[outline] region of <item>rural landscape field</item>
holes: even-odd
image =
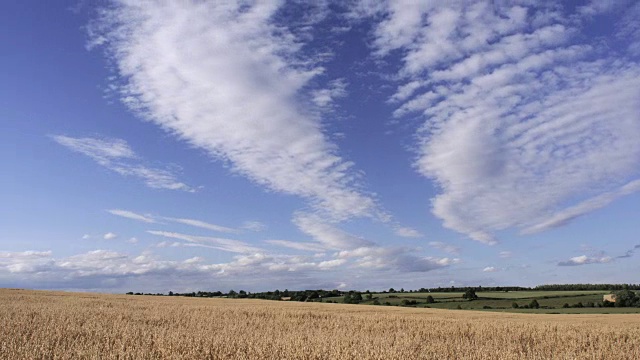
[[[257,359],[452,360],[479,359],[640,360],[640,0],[56,0],[0,0],[0,125],[0,360],[127,359]]]
[[[0,289],[0,359],[337,359],[640,359],[640,315],[570,315],[520,314],[432,309],[255,300],[112,295]]]

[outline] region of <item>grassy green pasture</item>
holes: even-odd
[[[381,305],[387,305],[397,306],[402,305],[404,300],[418,302],[413,307],[426,307],[446,309],[460,309],[518,312],[519,313],[608,313],[612,314],[619,313],[640,313],[640,308],[613,308],[597,307],[603,300],[603,295],[610,293],[607,291],[513,291],[509,292],[477,292],[478,300],[469,301],[462,298],[463,293],[454,292],[426,293],[375,293],[370,301],[363,293],[364,300],[362,304],[372,305],[376,299]],[[530,304],[534,299],[540,304],[540,309],[526,309],[522,307]],[[428,296],[432,296],[436,302],[429,304],[425,301]],[[324,299],[336,302],[343,302],[341,297]],[[513,308],[513,303],[517,303],[519,308]],[[572,307],[580,303],[584,307]],[[563,308],[563,304],[568,304],[570,308]],[[591,307],[592,302],[595,306]]]

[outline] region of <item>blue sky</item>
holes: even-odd
[[[2,181],[0,215],[0,287],[109,291],[265,290],[279,288],[370,289],[561,283],[638,282],[640,247],[640,24],[640,3],[629,1],[565,3],[532,1],[496,2],[411,2],[393,1],[315,2],[313,6],[292,2],[156,2],[152,1],[52,2],[23,1],[0,4],[1,81],[0,94]]]

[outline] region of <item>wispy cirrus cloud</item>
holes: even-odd
[[[320,244],[308,242],[304,242],[284,240],[265,240],[265,242],[269,244],[288,248],[298,250],[314,252],[322,252],[328,249]]]
[[[263,231],[267,229],[267,225],[259,221],[244,221],[241,227],[242,229],[257,232]]]
[[[191,226],[224,233],[240,233],[241,230],[223,226],[195,219],[166,217],[162,216],[146,215],[139,214],[132,211],[119,209],[111,209],[106,211],[114,215],[130,219],[147,223],[159,223],[160,220],[183,224]],[[253,224],[255,228],[257,225]]]
[[[195,191],[195,189],[178,180],[177,176],[172,170],[153,168],[145,165],[143,161],[131,148],[126,141],[120,139],[89,137],[81,137],[77,138],[61,135],[53,135],[52,139],[71,150],[80,153],[89,157],[102,166],[123,176],[137,178],[141,180],[149,187],[157,189],[179,190],[184,191],[191,192]]]
[[[302,232],[312,237],[314,241],[320,244],[326,249],[340,250],[360,248],[361,247],[367,247],[375,245],[373,242],[342,230],[329,223],[324,219],[314,214],[304,213],[301,212],[294,215],[293,222]]]
[[[460,259],[442,258],[417,255],[415,249],[400,247],[389,247],[381,246],[370,240],[349,233],[338,228],[332,224],[313,214],[299,212],[294,217],[293,222],[302,232],[312,237],[314,242],[309,243],[277,242],[276,245],[285,246],[293,248],[303,246],[309,251],[330,250],[340,250],[336,253],[337,259],[353,259],[355,267],[394,271],[402,273],[407,272],[425,272],[442,268],[458,263]]]
[[[353,170],[353,164],[340,156],[337,147],[324,135],[317,109],[308,108],[315,101],[321,108],[344,93],[344,83],[339,81],[330,84],[327,91],[309,91],[310,81],[325,70],[310,56],[303,52],[308,27],[287,27],[278,3],[212,2],[143,2],[114,1],[90,27],[93,44],[103,46],[114,62],[121,80],[126,83],[121,89],[123,102],[133,110],[195,147],[206,150],[212,157],[229,162],[232,170],[273,191],[296,195],[308,199],[316,209],[335,219],[374,215],[379,211],[374,197],[362,191],[358,184],[358,173]],[[322,20],[324,11],[314,10],[315,16],[306,16],[305,21],[313,23]]]
[[[556,4],[522,2],[497,4],[487,1],[459,2],[389,2],[382,3],[374,11],[380,21],[374,28],[374,48],[378,57],[400,56],[402,65],[397,74],[401,82],[390,102],[398,105],[394,115],[420,114],[425,120],[418,132],[416,170],[436,183],[441,192],[432,201],[434,215],[441,218],[445,227],[467,234],[470,238],[489,244],[496,244],[495,231],[519,227],[526,233],[540,231],[564,224],[576,217],[604,206],[617,198],[638,190],[635,184],[639,176],[640,146],[640,66],[625,54],[603,49],[600,40],[589,41],[578,35],[595,20],[583,14],[612,11],[592,3],[579,14],[573,14]],[[634,11],[628,3],[620,2],[617,12]],[[631,48],[640,35],[620,39]],[[636,33],[633,19],[626,32]]]
[[[605,207],[617,199],[624,196],[640,191],[640,180],[635,180],[613,191],[604,193],[558,212],[549,218],[539,223],[521,230],[523,234],[530,234],[540,232],[552,228],[564,225],[574,219],[592,211]]]
[[[624,255],[616,256],[616,259],[620,259],[629,258],[633,256],[638,249],[640,249],[640,243],[639,245],[635,245],[634,248],[631,249],[627,251]]]
[[[186,241],[188,242],[206,245],[219,250],[237,253],[250,253],[263,252],[262,249],[252,246],[242,241],[230,239],[214,237],[198,236],[166,231],[150,230],[147,233],[158,236]]]
[[[167,220],[187,225],[201,228],[218,232],[227,233],[239,233],[239,230],[214,224],[199,220],[184,218],[163,218]]]
[[[451,254],[458,255],[460,251],[460,247],[455,246],[441,242],[429,242],[429,246],[434,247],[432,248],[438,249]]]
[[[146,215],[142,215],[131,211],[119,209],[111,209],[106,211],[114,215],[130,219],[147,223],[156,223],[156,221],[153,217]]]

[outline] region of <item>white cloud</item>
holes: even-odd
[[[321,244],[324,248],[338,250],[360,248],[358,247],[374,246],[373,242],[346,232],[333,226],[315,214],[296,213],[293,219],[293,223],[304,233],[311,236],[316,241]]]
[[[336,99],[346,97],[347,93],[346,89],[347,85],[346,81],[343,79],[337,79],[330,82],[328,88],[324,89],[315,90],[311,92],[312,100],[318,107],[322,108],[326,108],[331,107],[332,104]]]
[[[110,232],[107,233],[103,235],[103,239],[107,240],[111,240],[117,238],[118,236],[117,234]]]
[[[138,239],[136,237],[132,237],[128,240],[126,241],[132,244],[134,244],[138,243]]]
[[[459,262],[459,259],[425,257],[414,255],[410,249],[400,248],[387,248],[376,246],[371,246],[367,247],[362,247],[351,250],[346,250],[338,252],[338,258],[344,259],[355,258],[355,263],[357,267],[385,270],[391,269],[402,272],[425,272],[434,270],[448,266]]]
[[[106,166],[115,160],[126,159],[137,159],[138,157],[130,147],[127,142],[121,139],[113,139],[103,138],[105,139],[87,137],[83,138],[75,138],[62,135],[56,135],[51,137],[58,143],[72,150],[90,157],[101,165]]]
[[[52,251],[36,251],[10,252],[2,251],[0,254],[0,270],[4,269],[10,273],[21,273],[25,272],[30,273],[34,273],[45,270],[51,265],[51,259]]]
[[[167,291],[171,289],[201,289],[203,283],[214,281],[219,289],[231,289],[240,286],[265,291],[281,286],[301,288],[307,286],[325,288],[336,286],[333,281],[319,280],[314,277],[324,273],[345,274],[344,267],[349,265],[351,260],[356,260],[356,267],[394,270],[403,272],[412,271],[425,271],[442,268],[456,261],[450,259],[404,258],[398,250],[362,249],[332,259],[322,260],[309,256],[268,254],[261,251],[235,255],[229,262],[211,263],[203,255],[180,260],[164,260],[148,250],[135,255],[100,249],[58,259],[49,251],[0,252],[0,281],[18,286],[28,286],[32,288],[87,289],[98,291],[128,291],[132,289],[139,291]],[[385,257],[392,265],[376,263],[375,257]],[[180,243],[176,246],[197,245],[208,246],[200,243]],[[372,256],[366,259],[361,256]]]
[[[84,234],[82,237],[83,240],[86,240],[91,238],[92,237],[88,234]]]
[[[298,31],[294,33],[277,23],[278,5],[273,3],[191,2],[129,3],[120,2],[106,10],[90,29],[96,43],[105,46],[107,54],[111,55],[121,79],[127,83],[122,89],[122,99],[129,107],[191,145],[205,150],[212,156],[230,163],[232,170],[271,190],[300,196],[308,199],[314,207],[337,219],[359,216],[372,216],[378,211],[375,199],[357,187],[357,173],[352,170],[352,163],[340,157],[336,146],[327,140],[318,116],[305,107],[303,99],[313,100],[309,92],[309,81],[324,70],[302,52],[304,37]]]
[[[196,227],[202,228],[218,232],[229,233],[238,233],[239,230],[218,225],[209,223],[202,221],[193,219],[181,218],[164,218],[164,219],[183,224],[191,226]]]
[[[155,219],[149,216],[142,215],[131,211],[118,209],[111,209],[106,211],[114,215],[124,217],[130,219],[139,221],[147,223],[156,223]]]
[[[158,219],[164,220],[191,226],[224,233],[240,233],[240,230],[219,225],[195,219],[183,218],[161,217],[162,216],[155,217],[151,215],[143,215],[127,210],[114,209],[106,211],[112,214],[123,217],[147,223],[158,223]],[[258,222],[244,222],[243,229],[255,231],[259,231],[265,226]]]
[[[245,221],[242,226],[242,229],[248,230],[250,231],[259,232],[263,231],[267,229],[267,225],[261,222],[257,221]]]
[[[494,232],[517,227],[525,232],[541,231],[562,224],[580,215],[606,205],[618,197],[631,193],[619,189],[632,187],[639,175],[640,141],[640,66],[613,51],[601,52],[598,43],[587,43],[584,37],[575,36],[584,28],[592,25],[588,20],[571,22],[561,10],[543,5],[493,5],[488,2],[411,3],[389,2],[380,11],[382,20],[374,29],[374,46],[380,57],[398,49],[402,57],[402,68],[397,72],[402,82],[390,101],[397,104],[396,117],[417,111],[425,117],[424,125],[419,129],[416,168],[421,174],[435,182],[441,191],[432,201],[432,211],[446,227],[466,234],[473,239],[489,244],[496,244]]]
[[[616,24],[616,34],[617,38],[624,42],[628,42],[627,52],[632,56],[640,56],[640,25],[637,20],[640,16],[640,3],[637,3],[630,8],[624,10],[622,19]]]
[[[159,189],[179,190],[193,192],[193,188],[179,181],[173,171],[162,169],[147,167],[129,146],[126,141],[120,139],[98,138],[75,138],[61,135],[51,136],[56,142],[72,150],[88,156],[102,166],[123,176],[135,177],[141,179],[148,187]]]
[[[342,265],[346,263],[347,259],[333,259],[335,260],[331,260],[323,261],[318,263],[318,268],[323,269],[327,269],[337,267]]]
[[[326,250],[326,248],[320,244],[305,242],[301,242],[285,240],[266,240],[265,242],[270,244],[289,248],[299,250],[305,251],[318,252]]]
[[[512,256],[512,252],[510,251],[503,251],[499,252],[499,257],[502,258],[510,258]]]
[[[441,242],[429,242],[429,246],[443,251],[451,254],[458,255],[460,251],[460,247],[458,247],[448,244]]]
[[[483,270],[483,272],[497,272],[498,270],[498,269],[492,266],[488,266],[490,267],[485,267]]]
[[[408,227],[397,227],[394,229],[394,233],[399,236],[403,237],[412,238],[418,238],[423,236],[420,232],[412,228]]]
[[[179,233],[153,230],[149,230],[147,233],[168,238],[176,239],[208,246],[214,249],[231,252],[240,253],[245,253],[262,252],[262,249],[250,245],[244,242],[236,240],[222,238],[188,235]]]
[[[574,206],[569,207],[559,212],[535,225],[523,229],[522,233],[527,234],[531,234],[543,231],[564,225],[576,218],[593,211],[604,207],[621,197],[640,191],[640,180],[635,180],[613,191],[604,193],[593,198],[584,201]]]
[[[559,266],[575,266],[591,264],[597,264],[608,263],[612,261],[612,258],[608,256],[594,257],[590,257],[586,255],[581,256],[573,257],[566,261],[562,261],[557,264]]]

